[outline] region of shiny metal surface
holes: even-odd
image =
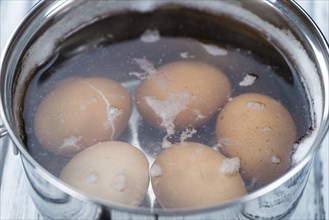
[[[241,200],[225,206],[212,209],[203,210],[200,212],[188,212],[168,213],[164,213],[160,210],[130,210],[120,207],[115,207],[111,206],[105,202],[92,199],[80,194],[60,183],[53,177],[35,163],[22,146],[20,140],[15,139],[18,135],[14,131],[10,131],[10,134],[20,151],[23,164],[33,199],[40,212],[45,216],[51,218],[79,218],[84,219],[105,218],[110,216],[114,219],[130,218],[135,219],[172,219],[197,219],[199,218],[216,219],[220,216],[227,219],[236,218],[247,218],[251,219],[264,218],[282,218],[293,214],[293,210],[297,204],[308,178],[312,159],[314,154],[310,155],[294,169],[294,172],[290,172],[283,178],[266,188],[246,197]],[[1,82],[7,82],[5,88],[10,88],[12,83],[12,76],[4,80],[5,75],[1,73]],[[10,94],[2,93],[2,100],[4,100],[5,106],[10,102]],[[325,46],[315,45],[318,49],[315,54],[321,52],[328,53]],[[320,64],[323,65],[328,65],[328,59]],[[306,31],[312,25],[305,26]],[[15,63],[15,57],[11,62]],[[18,46],[25,46],[18,43]],[[13,72],[10,68],[8,72]],[[48,11],[54,11],[54,8]],[[127,212],[138,213],[132,214]],[[9,126],[7,121],[6,126]],[[49,13],[45,13],[49,16]]]
[[[0,138],[6,135],[7,135],[8,132],[7,131],[5,127],[1,125],[0,128]]]

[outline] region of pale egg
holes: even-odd
[[[218,110],[226,101],[230,95],[231,89],[230,82],[224,73],[220,70],[208,64],[200,62],[184,61],[180,61],[166,64],[160,67],[153,73],[141,82],[137,90],[136,101],[138,110],[144,120],[145,120],[151,125],[166,131],[168,135],[175,133],[175,130],[181,130],[187,127],[197,127],[205,124]]]
[[[61,82],[51,91],[43,99],[37,109],[34,123],[36,136],[41,145],[53,153],[69,156],[73,155],[84,149],[98,142],[103,141],[113,140],[119,136],[126,126],[130,116],[132,106],[131,97],[127,90],[119,83],[113,80],[102,78],[93,77],[91,78],[71,78]]]
[[[247,193],[244,183],[239,173],[239,158],[234,158],[230,159],[225,157],[219,152],[214,150],[210,147],[198,143],[190,142],[183,142],[174,145],[160,153],[151,167],[150,171],[152,186],[157,200],[162,207],[166,209],[178,209],[203,208],[217,205],[241,197]]]
[[[234,98],[224,106],[218,117],[216,128],[216,132],[219,143],[222,147],[224,153],[231,157],[237,157],[241,159],[242,176],[251,181],[263,184],[271,181],[279,177],[285,173],[289,167],[291,154],[293,149],[293,145],[296,140],[296,130],[293,118],[285,107],[279,102],[268,96],[254,93],[247,93]]]
[[[115,141],[110,141],[106,142],[102,142],[85,149],[72,158],[69,163],[65,166],[60,175],[60,179],[78,189],[89,194],[121,205],[125,205],[133,207],[137,207],[143,200],[147,191],[149,183],[149,164],[144,154],[137,148],[127,143]]]

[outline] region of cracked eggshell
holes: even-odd
[[[220,153],[207,146],[198,143],[190,142],[183,142],[166,149],[157,157],[150,170],[152,186],[154,190],[157,200],[164,209],[178,209],[203,208],[217,205],[242,196],[247,193],[244,183],[238,171],[240,166],[228,168],[227,158]]]
[[[74,155],[85,148],[101,141],[114,140],[125,128],[130,117],[132,105],[131,97],[127,90],[118,82],[104,78],[92,77],[90,78],[72,78],[61,81],[55,88],[48,93],[41,102],[36,111],[34,125],[37,138],[41,145],[53,153],[68,156]]]
[[[267,183],[279,177],[285,173],[289,167],[291,154],[293,149],[293,145],[296,140],[296,130],[293,118],[285,107],[279,102],[268,96],[254,93],[247,93],[234,98],[224,106],[218,117],[216,127],[216,134],[224,153],[231,157],[239,157],[241,162],[242,174],[246,179],[263,184]]]
[[[184,61],[179,61],[166,64],[158,68],[156,72],[142,81],[137,90],[136,100],[138,111],[147,122],[153,126],[165,130],[171,134],[175,129],[180,130],[190,126],[197,127],[206,123],[218,110],[230,96],[231,88],[229,80],[223,72],[216,68],[208,64],[200,62]]]
[[[149,168],[149,164],[144,154],[137,148],[127,143],[115,141],[104,142],[98,143],[82,151],[71,159],[61,172],[60,179],[76,188],[93,196],[101,198],[117,204],[129,206],[133,207],[137,207],[143,200],[147,191],[149,183],[149,177],[148,172]]]

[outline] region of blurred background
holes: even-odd
[[[0,138],[0,219],[42,219],[28,194],[24,177],[22,175],[22,169],[20,161],[18,157],[13,155],[13,151],[7,138]],[[325,219],[329,219],[328,210],[328,175],[329,167],[328,163],[329,155],[328,150],[329,146],[328,135],[317,155],[311,175],[302,198],[296,210],[291,219],[302,220]],[[3,51],[8,40],[21,20],[37,1],[33,0],[0,0],[0,42],[1,60],[3,55]],[[305,10],[320,28],[327,40],[329,39],[329,0],[297,0],[296,2]]]

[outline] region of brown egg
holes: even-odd
[[[198,143],[190,142],[182,142],[164,150],[156,159],[150,170],[152,185],[157,199],[161,206],[166,209],[202,208],[208,207],[220,204],[244,195],[247,193],[244,183],[239,173],[239,158],[230,159],[225,157],[220,153],[207,146]]]
[[[226,101],[230,94],[231,89],[229,80],[220,70],[210,65],[199,62],[194,62],[183,61],[170,63],[160,67],[155,73],[143,80],[137,90],[137,96],[136,98],[138,111],[147,122],[153,126],[165,130],[169,135],[174,133],[176,129],[181,130],[187,127],[197,127],[204,124],[217,112],[221,105]]]
[[[130,117],[132,105],[130,95],[126,89],[117,82],[109,79],[93,77],[95,78],[72,78],[60,82],[56,88],[49,92],[39,105],[37,110],[34,123],[36,136],[41,145],[50,151],[59,154],[68,156],[73,155],[85,148],[101,141],[114,140],[124,129]]]
[[[140,150],[129,144],[123,142],[111,141],[96,144],[84,150],[71,159],[62,171],[60,175],[60,179],[76,188],[89,194],[112,202],[133,207],[137,207],[143,200],[147,191],[149,183],[149,164],[145,156]]]
[[[254,93],[249,93],[236,97],[225,105],[219,115],[216,126],[216,132],[219,143],[223,147],[224,153],[232,157],[238,157],[241,161],[242,175],[249,180],[256,181],[260,183],[267,183],[279,177],[287,171],[290,163],[290,158],[294,142],[296,141],[296,130],[294,122],[290,114],[281,103],[268,96]]]

